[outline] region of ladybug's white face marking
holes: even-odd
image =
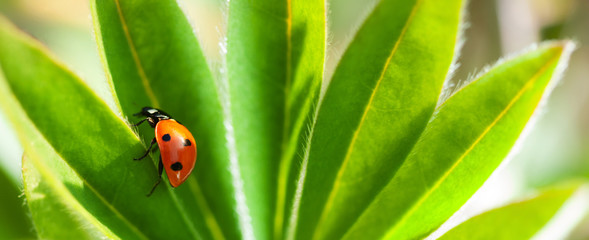
[[[153,114],[159,111],[156,109],[150,109],[146,111],[150,114]]]

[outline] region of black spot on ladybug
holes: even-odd
[[[171,169],[174,171],[178,171],[182,170],[183,167],[181,163],[180,162],[176,162],[171,165]]]
[[[184,146],[191,146],[191,141],[189,139],[185,139],[184,144]]]
[[[162,140],[165,141],[170,141],[171,139],[170,135],[168,134],[166,134],[162,136]]]

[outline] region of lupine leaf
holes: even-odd
[[[577,188],[568,187],[548,190],[535,197],[511,204],[485,212],[466,221],[455,227],[438,239],[490,239],[531,239],[557,212],[571,196]]]
[[[210,233],[200,218],[198,222],[191,220],[201,215],[187,216],[183,203],[179,202],[172,189],[165,185],[159,186],[166,190],[147,199],[145,195],[157,178],[155,166],[147,161],[139,162],[131,160],[145,151],[139,139],[125,123],[119,118],[73,74],[47,54],[41,46],[29,37],[24,35],[2,19],[0,23],[0,64],[9,90],[33,125],[56,152],[88,187],[83,190],[93,192],[112,210],[117,212],[119,217],[129,222],[143,234],[149,238],[210,238]],[[93,215],[108,214],[90,204],[84,205]],[[49,165],[55,158],[42,159]],[[16,120],[15,125],[27,124]],[[69,189],[72,194],[77,193]]]
[[[466,202],[504,159],[533,113],[545,92],[550,92],[551,81],[555,69],[559,63],[566,64],[571,46],[570,42],[555,42],[542,45],[538,48],[501,63],[491,69],[457,92],[437,108],[426,129],[402,166],[347,233],[345,239],[354,239],[360,236],[369,238],[406,239],[424,237],[439,226]]]
[[[10,175],[6,174],[5,169],[0,169],[0,192],[4,195],[0,199],[0,218],[0,239],[20,239],[33,238],[35,235],[30,219],[27,217],[25,207],[21,201],[25,198],[21,196],[21,192]]]
[[[296,188],[296,181],[299,175],[301,158],[304,154],[304,150],[307,146],[308,130],[312,124],[313,115],[317,107],[323,78],[326,38],[325,1],[318,0],[310,1],[290,1],[291,17],[287,39],[290,45],[287,54],[290,60],[287,67],[290,82],[285,88],[285,116],[282,155],[278,178],[278,187],[276,199],[277,204],[274,229],[275,239],[284,237],[284,229],[287,225]]]
[[[321,105],[314,128],[309,152],[303,163],[308,170],[301,180],[302,197],[294,207],[301,209],[293,217],[296,227],[296,239],[310,239],[339,238],[391,177],[403,161],[425,126],[435,107],[452,60],[457,37],[462,5],[462,1],[400,0],[383,0],[375,8],[358,32],[339,63]]]
[[[192,174],[183,185],[177,188],[179,199],[183,201],[188,216],[200,216],[191,220],[195,223],[203,222],[215,238],[238,238],[240,234],[237,223],[236,208],[236,200],[233,179],[229,171],[229,158],[225,140],[226,134],[218,90],[193,30],[175,0],[147,0],[135,1],[101,0],[92,2],[95,28],[104,64],[107,69],[112,86],[124,115],[136,122],[140,120],[131,115],[140,111],[142,107],[149,106],[161,109],[186,126],[194,135],[198,151],[197,163]],[[145,124],[139,128],[145,144],[149,144],[155,132]],[[151,155],[158,160],[159,153]]]
[[[229,1],[229,12],[227,40],[227,84],[229,95],[228,100],[235,144],[234,149],[243,181],[244,194],[247,204],[241,212],[251,216],[251,222],[246,222],[241,225],[251,225],[253,233],[245,236],[267,239],[273,236],[280,238],[285,216],[289,208],[286,203],[294,191],[291,180],[296,178],[298,161],[294,161],[303,147],[304,136],[312,114],[316,106],[323,75],[323,63],[325,48],[325,15],[324,2],[315,0],[303,2],[289,1],[265,1]]]

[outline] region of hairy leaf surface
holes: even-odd
[[[289,208],[286,203],[294,193],[293,182],[297,175],[298,156],[304,146],[305,133],[316,106],[323,75],[325,40],[325,10],[323,1],[265,1],[230,1],[229,8],[227,43],[227,80],[229,96],[227,106],[229,107],[235,145],[236,156],[243,181],[244,194],[247,204],[242,213],[246,211],[251,215],[251,223],[244,222],[244,226],[251,224],[253,234],[247,236],[263,239],[281,236],[285,216]]]
[[[424,237],[439,226],[466,202],[505,158],[538,105],[547,88],[558,64],[566,64],[571,47],[569,42],[555,42],[542,45],[535,50],[527,52],[497,65],[454,94],[437,109],[426,129],[404,163],[393,177],[345,236],[346,240],[360,237],[396,239],[407,239]]]
[[[302,198],[296,201],[292,228],[296,227],[296,238],[301,239],[339,238],[361,213],[401,164],[421,133],[434,109],[453,58],[462,6],[462,1],[400,0],[383,0],[375,8],[358,32],[339,63],[319,110],[311,141],[310,150],[303,163],[309,171],[299,179],[302,190]]]
[[[8,87],[25,114],[42,136],[56,152],[89,188],[84,190],[94,192],[109,208],[118,212],[118,216],[127,220],[149,238],[210,238],[210,233],[199,215],[187,215],[185,204],[179,201],[174,191],[167,185],[161,185],[162,191],[148,199],[145,195],[157,178],[155,166],[147,161],[139,162],[131,160],[136,156],[140,156],[145,150],[138,138],[125,123],[119,118],[73,74],[47,54],[39,44],[21,33],[3,19],[0,23],[0,64]],[[48,166],[56,159],[43,159]],[[96,210],[93,214],[112,214]],[[16,120],[15,125],[27,124]],[[84,206],[93,210],[92,203]],[[70,188],[71,194],[76,193]]]
[[[531,239],[557,212],[571,196],[577,188],[568,188],[554,189],[546,191],[533,198],[514,203],[483,213],[468,220],[455,227],[438,239],[442,240],[455,239],[482,239]]]
[[[112,86],[124,115],[137,123],[140,119],[131,115],[140,111],[142,107],[149,106],[161,109],[186,126],[194,135],[198,151],[198,157],[194,170],[186,183],[175,190],[184,202],[188,216],[203,216],[205,225],[213,234],[215,238],[238,238],[240,235],[237,223],[235,190],[232,183],[233,179],[229,171],[229,157],[225,141],[226,131],[223,125],[223,114],[216,84],[209,69],[193,30],[176,2],[171,0],[145,0],[137,1],[101,0],[92,2],[95,29],[104,64],[107,69]],[[145,144],[149,144],[154,135],[154,130],[145,124],[139,128]],[[198,225],[201,217],[191,220]],[[157,160],[159,154],[153,154],[153,159]]]

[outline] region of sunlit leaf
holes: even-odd
[[[289,59],[287,67],[287,81],[289,81],[285,87],[285,112],[284,133],[282,145],[282,155],[278,178],[278,187],[276,199],[276,212],[274,229],[275,239],[284,237],[283,229],[288,225],[288,217],[291,212],[292,201],[295,194],[297,179],[299,175],[301,159],[307,146],[308,130],[312,123],[313,115],[316,109],[323,78],[326,38],[325,1],[318,0],[310,1],[289,1],[291,12],[289,30],[286,34],[289,48],[286,54]]]
[[[0,17],[0,107],[12,124],[25,151],[23,167],[25,205],[7,212],[28,208],[31,217],[0,218],[0,238],[37,237],[47,239],[420,239],[429,235],[461,207],[504,160],[543,100],[550,92],[565,66],[573,44],[567,41],[548,42],[501,61],[452,91],[451,77],[457,62],[466,0],[377,0],[368,15],[337,62],[330,84],[323,84],[326,63],[327,13],[325,0],[227,1],[221,5],[224,21],[219,25],[221,61],[209,65],[193,30],[177,0],[90,0],[94,32],[112,98],[102,99],[36,41]],[[199,156],[194,170],[186,182],[175,189],[168,184],[167,175],[150,198],[145,196],[159,177],[155,169],[160,155],[156,148],[144,161],[132,161],[144,153],[155,132],[149,125],[131,126],[142,119],[132,115],[146,106],[162,109],[187,127],[195,137]],[[477,216],[447,233],[446,239],[497,236],[529,238],[543,226],[571,194],[573,190],[557,190]],[[8,208],[20,203],[14,185],[7,185],[6,194],[16,197],[6,202]],[[534,218],[517,227],[517,219]],[[35,229],[23,223],[31,219]]]
[[[302,198],[295,201],[295,208],[299,211],[293,215],[293,222],[296,226],[296,238],[307,239],[313,237],[317,239],[340,237],[361,213],[401,164],[423,130],[434,109],[453,58],[462,6],[462,1],[441,1],[419,0],[412,1],[384,0],[378,4],[358,32],[339,63],[320,108],[314,128],[309,152],[305,157],[303,164],[309,170],[301,177]]]
[[[548,190],[532,198],[528,199],[485,212],[466,221],[455,227],[438,239],[444,240],[455,239],[490,239],[531,239],[555,214],[570,197],[578,187],[568,187]]]
[[[59,172],[54,173],[46,166],[41,163],[41,159],[31,160],[26,155],[23,159],[23,178],[25,185],[25,192],[32,217],[40,238],[47,239],[96,239],[100,238],[119,239],[123,236],[128,239],[148,239],[138,232],[131,231],[124,223],[116,222],[118,228],[126,228],[119,232],[120,236],[112,232],[108,227],[104,226],[102,222],[108,222],[108,220],[102,219],[98,219],[91,213],[85,210],[84,206],[71,194],[63,182],[67,182],[71,189],[85,187],[82,180],[77,177],[74,171],[66,166],[61,166],[58,168]],[[85,199],[91,199],[96,203],[100,203],[100,199],[89,191],[84,194],[78,192],[76,195]],[[61,159],[53,158],[53,163],[64,164]],[[101,205],[103,211],[108,212],[106,205]],[[47,155],[41,156],[38,155],[34,157],[47,159]],[[61,227],[68,226],[68,228]]]
[[[545,93],[551,90],[553,74],[559,64],[566,64],[572,45],[568,42],[555,42],[542,45],[536,49],[500,63],[454,94],[437,109],[426,129],[404,163],[387,185],[347,233],[344,238],[354,239],[359,237],[397,239],[407,239],[423,237],[433,231],[455,212],[484,182],[506,156],[515,142]]]
[[[38,237],[46,239],[53,239],[72,238],[79,239],[110,238],[143,239],[147,238],[107,203],[77,175],[75,171],[61,158],[36,129],[10,90],[8,83],[0,73],[0,105],[7,114],[27,152],[23,157],[23,169],[24,191],[26,198],[26,204],[30,210],[31,220],[33,220]],[[18,223],[16,215],[10,215],[13,223]],[[21,227],[25,227],[29,224],[21,224]],[[68,226],[72,228],[64,228],[60,226]]]
[[[197,215],[188,216],[172,189],[166,186],[163,192],[148,199],[145,195],[157,178],[155,167],[150,161],[139,162],[131,160],[145,151],[140,141],[127,125],[119,118],[76,77],[48,55],[43,48],[2,19],[0,23],[0,63],[8,88],[16,99],[19,106],[42,136],[68,165],[89,187],[84,190],[94,192],[111,211],[117,212],[116,217],[128,222],[149,238],[190,238],[207,237],[208,232],[204,225],[204,220],[192,221]],[[83,206],[94,215],[107,214],[92,204]],[[55,159],[48,158],[43,160],[48,164]],[[15,125],[27,124],[16,120]],[[73,189],[68,189],[74,194]]]
[[[148,0],[136,1],[104,0],[92,2],[95,28],[104,64],[108,71],[113,88],[124,115],[136,122],[140,120],[131,115],[138,112],[145,106],[160,108],[185,125],[194,134],[198,149],[198,159],[191,177],[176,190],[183,203],[186,214],[194,224],[204,223],[216,238],[237,238],[240,234],[237,222],[235,193],[233,179],[229,171],[229,159],[226,144],[226,132],[223,122],[222,110],[217,87],[191,27],[176,1],[168,0],[152,1]],[[154,130],[145,125],[138,128],[146,145],[154,135]],[[159,154],[152,154],[156,161]]]
[[[227,42],[227,82],[229,94],[227,105],[230,109],[230,121],[233,126],[234,150],[239,164],[238,169],[243,179],[244,196],[247,205],[239,214],[250,214],[254,237],[267,240],[273,235],[280,238],[285,214],[290,208],[286,203],[294,193],[293,181],[297,175],[298,155],[301,151],[312,112],[316,106],[323,75],[323,65],[325,42],[325,10],[323,1],[266,1],[230,1],[229,8]],[[242,221],[242,225],[247,226],[251,223]]]

